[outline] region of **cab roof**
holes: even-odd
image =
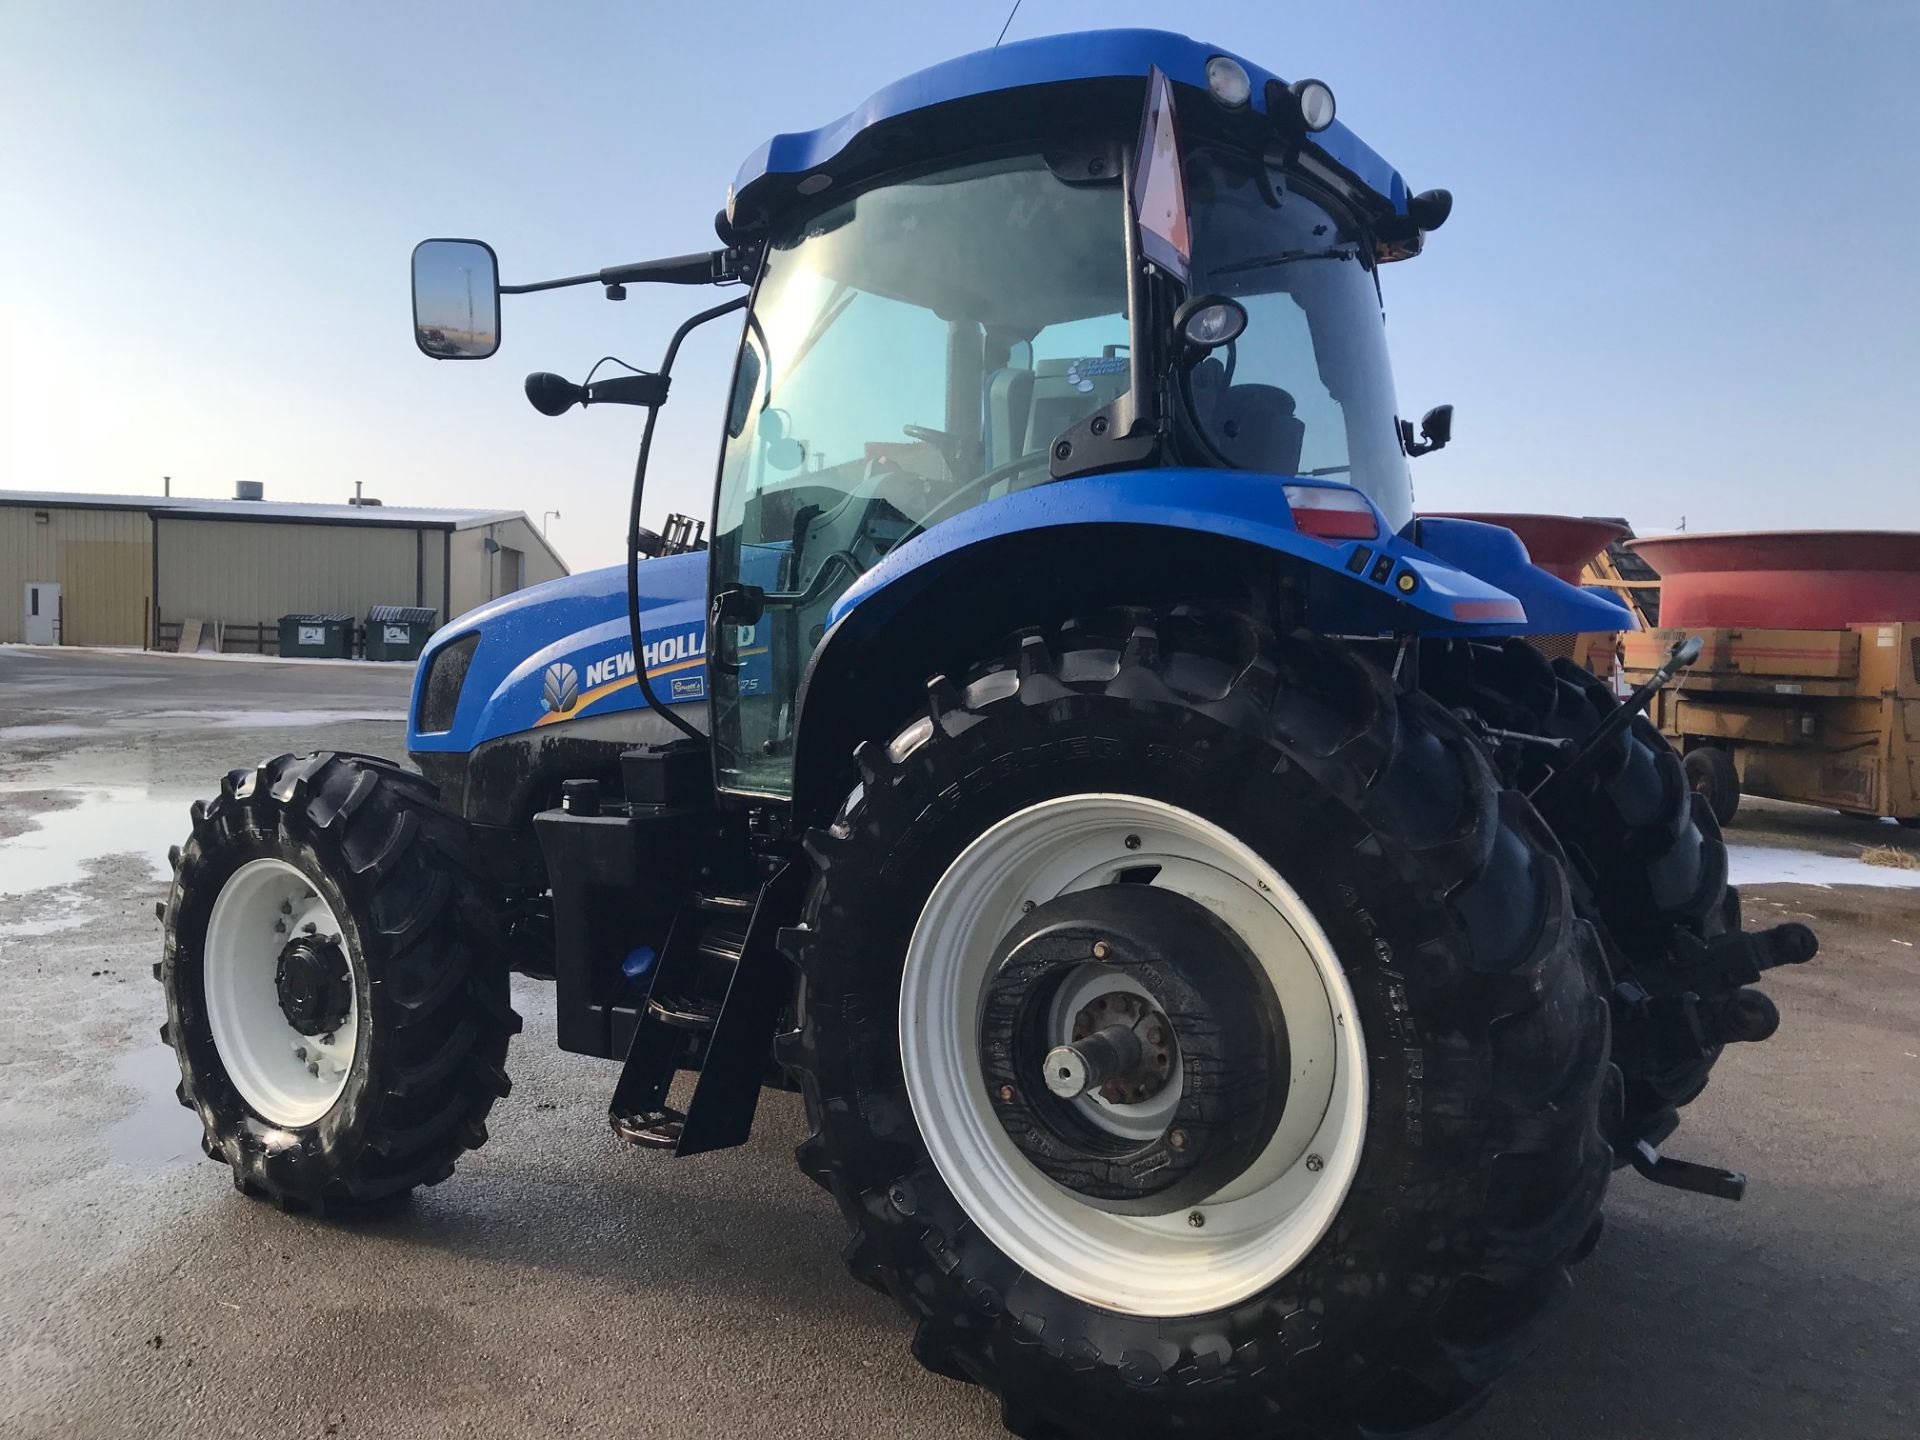
[[[1055,85],[1145,78],[1156,65],[1176,84],[1206,93],[1206,63],[1215,56],[1228,56],[1244,66],[1252,82],[1248,108],[1255,114],[1267,113],[1266,84],[1278,76],[1238,55],[1172,32],[1143,29],[1114,29],[1041,37],[971,53],[917,72],[882,88],[844,116],[817,129],[776,134],[746,159],[729,190],[729,211],[745,223],[799,196],[819,193],[871,133],[917,113],[995,95],[1013,101],[1017,92],[1032,92]],[[1383,159],[1336,119],[1329,128],[1311,137],[1303,148],[1328,162],[1370,208],[1403,217],[1408,212],[1405,180]],[[913,160],[909,144],[889,146],[902,162]]]

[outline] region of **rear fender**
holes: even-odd
[[[1324,541],[1297,528],[1281,485],[1334,483],[1231,471],[1162,469],[1091,476],[1023,491],[967,510],[902,544],[841,596],[803,677],[798,706],[794,799],[801,818],[816,821],[838,803],[849,784],[848,755],[861,740],[882,738],[923,704],[926,678],[974,663],[1014,627],[1055,621],[1109,605],[1202,601],[1273,607],[1276,620],[1339,635],[1497,636],[1636,628],[1630,610],[1603,593],[1570,586],[1532,565],[1522,544],[1509,530],[1468,521],[1418,521],[1396,536],[1373,509],[1373,536]],[[1283,589],[1294,598],[1283,618],[1277,612]]]
[[[863,607],[878,606],[880,618],[954,563],[986,556],[980,548],[1011,535],[1112,526],[1227,537],[1296,562],[1304,591],[1304,624],[1330,634],[1515,635],[1637,628],[1629,609],[1606,592],[1571,586],[1533,565],[1517,535],[1500,527],[1464,520],[1415,520],[1406,534],[1394,535],[1369,501],[1375,533],[1369,538],[1327,540],[1299,530],[1283,493],[1283,484],[1361,493],[1337,482],[1220,470],[1163,469],[1107,474],[1033,488],[972,508],[913,538],[860,578],[837,603],[829,619],[834,625]],[[1084,543],[1062,533],[1061,545]]]

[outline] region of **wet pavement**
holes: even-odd
[[[994,1437],[997,1411],[978,1391],[924,1374],[905,1352],[909,1329],[891,1304],[843,1275],[839,1216],[790,1161],[802,1124],[791,1096],[768,1096],[754,1140],[739,1150],[679,1163],[620,1149],[604,1128],[611,1066],[554,1051],[545,989],[515,982],[527,1028],[510,1055],[515,1091],[493,1111],[490,1143],[400,1215],[354,1228],[282,1215],[240,1197],[199,1151],[196,1124],[171,1096],[178,1071],[156,1037],[161,1003],[151,977],[166,847],[185,836],[188,806],[234,764],[321,745],[398,752],[407,667],[299,666],[0,649],[0,1095],[0,1434],[8,1437],[729,1435]],[[1817,962],[1770,980],[1786,1019],[1776,1040],[1731,1051],[1669,1150],[1752,1172],[1748,1199],[1735,1207],[1615,1177],[1606,1236],[1538,1349],[1462,1433],[1473,1440],[1826,1435],[1906,1437],[1920,1431],[1920,1205],[1920,889],[1859,885],[1855,868],[1805,870],[1808,854],[1854,865],[1868,844],[1920,854],[1920,835],[1755,801],[1732,832],[1752,880],[1794,874],[1846,883],[1749,885],[1750,916],[1811,919],[1826,943]]]

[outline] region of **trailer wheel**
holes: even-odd
[[[1424,696],[1403,696],[1340,644],[1304,633],[1278,639],[1246,620],[1173,611],[1031,635],[959,686],[936,676],[925,715],[857,753],[862,779],[831,826],[808,837],[818,871],[803,925],[786,937],[803,975],[797,1022],[779,1053],[801,1082],[813,1131],[799,1152],[802,1168],[825,1179],[849,1224],[853,1273],[889,1291],[916,1322],[914,1353],[933,1371],[995,1389],[1008,1427],[1023,1436],[1409,1434],[1461,1416],[1514,1359],[1595,1234],[1611,1158],[1597,1126],[1609,1032],[1596,938],[1573,914],[1559,849],[1522,796],[1502,790],[1474,740]]]
[[[166,994],[167,1020],[161,1032],[181,1064],[179,1099],[203,1121],[205,1153],[231,1167],[236,1188],[287,1208],[339,1215],[382,1208],[450,1174],[458,1155],[486,1140],[485,1115],[509,1087],[504,1067],[509,1037],[520,1025],[508,1002],[507,971],[488,945],[490,919],[467,887],[464,828],[422,778],[370,757],[323,752],[229,772],[214,800],[194,804],[192,835],[175,852],[162,959],[153,969]]]
[[[1729,825],[1735,817],[1741,796],[1738,774],[1731,753],[1717,746],[1702,746],[1687,753],[1683,759],[1683,767],[1690,791],[1704,798],[1721,826]]]

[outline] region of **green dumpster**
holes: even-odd
[[[305,613],[282,615],[279,624],[281,657],[351,658],[354,617],[342,614]]]
[[[432,632],[438,611],[427,607],[380,605],[369,608],[366,627],[365,658],[369,660],[415,660]]]

